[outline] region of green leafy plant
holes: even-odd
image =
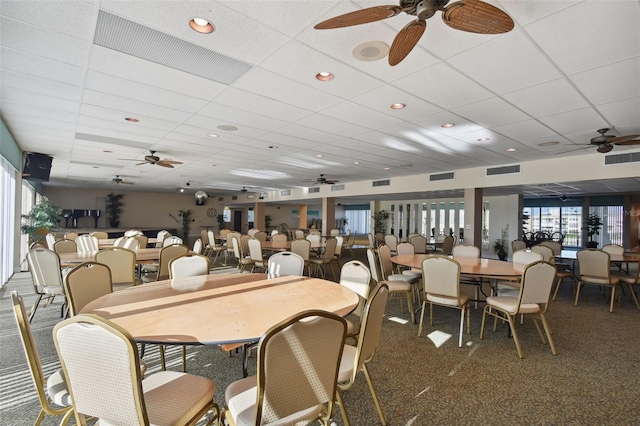
[[[604,224],[599,216],[594,213],[590,213],[585,220],[584,225],[582,229],[586,230],[589,241],[593,241],[593,235],[599,235],[599,231]]]
[[[62,212],[62,208],[52,202],[45,197],[44,196],[40,203],[34,205],[29,213],[22,215],[23,223],[21,226],[21,230],[22,234],[29,235],[30,242],[40,241],[45,235],[58,226],[58,219]]]
[[[264,219],[265,221],[265,229],[269,228],[271,225],[271,223],[272,219],[270,215],[265,215]]]
[[[224,215],[222,214],[218,214],[216,217],[218,224],[218,232],[226,228],[226,224],[224,219]]]
[[[195,219],[192,219],[192,213],[190,209],[188,210],[179,210],[179,214],[182,220],[182,228],[183,240],[185,243],[187,242],[190,230],[190,226],[191,222],[195,221]]]
[[[384,210],[381,210],[373,215],[374,225],[374,233],[386,233],[386,225],[389,218],[389,213]]]
[[[105,202],[107,221],[109,222],[109,226],[113,228],[117,228],[120,223],[120,216],[123,212],[122,207],[126,204],[121,200],[124,198],[124,194],[109,193],[106,197]]]
[[[495,252],[498,256],[500,258],[506,257],[507,252],[506,251],[506,245],[503,239],[496,239],[493,244],[493,248]]]

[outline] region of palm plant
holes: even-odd
[[[30,242],[40,241],[45,235],[58,226],[58,219],[62,212],[62,208],[52,202],[45,197],[43,197],[40,203],[34,205],[29,213],[21,216],[25,220],[21,226],[21,233],[24,234],[29,235]]]

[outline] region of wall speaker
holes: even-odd
[[[24,167],[23,170],[23,178],[33,182],[48,182],[49,180],[50,173],[53,157],[44,154],[34,153],[26,154]]]

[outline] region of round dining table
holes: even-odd
[[[238,273],[226,275],[206,275],[154,282],[132,287],[105,295],[87,304],[82,310],[82,314],[96,314],[113,322],[127,330],[137,342],[160,344],[198,344],[213,345],[255,342],[272,326],[293,315],[306,310],[324,310],[344,316],[350,313],[358,305],[358,295],[340,284],[322,279],[296,276],[285,276],[269,279],[266,274],[246,274]]]
[[[471,275],[486,278],[493,278],[505,280],[516,280],[520,278],[524,269],[524,265],[519,265],[495,259],[477,258],[454,256],[449,256],[460,264],[460,270],[461,274]],[[413,268],[422,268],[422,262],[427,258],[434,255],[426,254],[415,254],[413,255],[400,255],[391,257],[391,261],[396,264]]]
[[[291,249],[291,245],[292,241],[266,241],[261,243],[264,250],[277,251],[288,251]],[[310,248],[311,250],[324,248],[326,246],[326,242],[311,242]]]
[[[98,251],[91,251],[89,252],[63,253],[59,254],[62,267],[73,266],[89,261],[95,261],[95,256]],[[159,259],[161,248],[142,248],[140,249],[134,250],[136,254],[136,263],[142,264],[147,263],[153,263]]]

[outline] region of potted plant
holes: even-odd
[[[60,207],[49,200],[45,197],[43,197],[41,202],[34,205],[29,213],[21,216],[25,220],[21,226],[21,233],[29,236],[30,243],[42,240],[52,229],[58,227],[58,219],[62,212],[61,206]]]
[[[216,217],[218,224],[218,232],[219,232],[227,227],[226,226],[223,214],[218,214]]]
[[[493,244],[493,248],[499,259],[504,261],[507,257],[507,252],[505,243],[503,239],[496,239]]]
[[[599,230],[604,224],[599,216],[595,213],[591,213],[586,218],[582,229],[587,231],[588,240],[586,244],[587,248],[597,248],[598,242],[593,240],[593,235],[599,235]]]
[[[124,194],[109,193],[106,197],[106,209],[107,219],[110,227],[115,228],[119,227],[120,222],[120,215],[123,211],[122,207],[126,204],[122,200]]]
[[[267,230],[271,225],[271,223],[272,219],[270,215],[265,215],[264,220],[265,226],[265,230]]]
[[[386,233],[386,223],[389,218],[389,213],[384,210],[381,210],[373,215],[374,223],[374,232],[377,233]]]
[[[188,239],[190,228],[190,223],[196,220],[191,217],[192,213],[190,209],[188,210],[181,210],[180,209],[179,214],[182,220],[182,228],[183,240],[186,244],[188,243]]]

